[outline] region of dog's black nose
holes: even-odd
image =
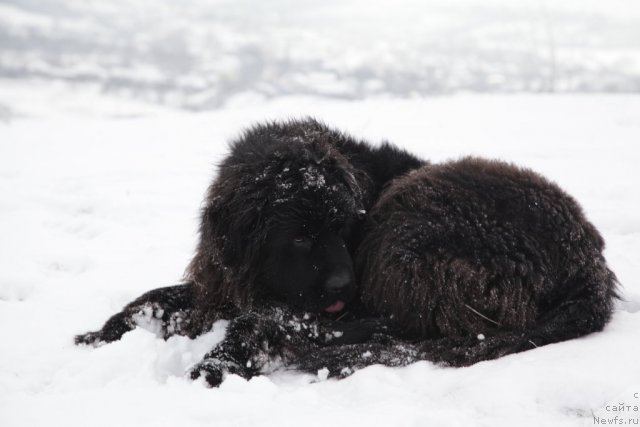
[[[338,294],[348,288],[352,281],[351,275],[347,272],[342,272],[331,275],[326,281],[324,285],[325,291],[330,294]]]

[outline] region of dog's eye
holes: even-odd
[[[300,235],[299,236],[295,236],[293,239],[293,244],[297,247],[308,249],[311,247],[311,240],[309,237]]]

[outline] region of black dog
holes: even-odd
[[[235,372],[248,378],[269,368],[276,359],[288,365],[321,346],[355,343],[372,340],[373,334],[388,330],[384,322],[351,315],[348,322],[335,320],[355,296],[356,286],[352,256],[360,238],[358,230],[366,211],[387,181],[421,165],[422,161],[387,144],[374,148],[312,120],[256,126],[231,145],[230,154],[220,166],[218,175],[209,189],[202,214],[199,245],[195,256],[187,270],[185,284],[151,291],[131,303],[121,312],[109,319],[101,330],[76,337],[76,342],[97,345],[119,339],[124,333],[153,319],[160,320],[163,338],[176,334],[196,336],[210,329],[215,320],[232,319],[225,341],[210,353],[191,373],[194,378],[204,373],[209,384],[218,385],[224,372]]]
[[[375,149],[311,120],[255,127],[234,144],[209,192],[202,218],[200,247],[187,272],[188,284],[149,292],[109,320],[101,331],[77,337],[77,342],[90,343],[115,340],[138,324],[144,314],[161,319],[165,337],[177,333],[193,336],[206,331],[217,318],[232,318],[225,340],[191,371],[194,378],[204,373],[209,383],[217,386],[225,372],[235,372],[247,378],[274,367],[274,361],[311,372],[328,367],[330,376],[347,376],[355,369],[376,363],[397,367],[421,359],[462,366],[600,330],[610,317],[615,291],[615,278],[603,262],[603,241],[572,198],[535,173],[497,162],[472,159],[432,166],[388,145]],[[332,320],[353,296],[355,282],[350,255],[355,254],[363,308],[355,307],[345,323]],[[374,203],[363,230],[358,219]],[[383,185],[393,180],[381,194]]]

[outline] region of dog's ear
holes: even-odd
[[[257,191],[249,191],[252,187],[245,176],[239,180],[237,176],[232,179],[219,179],[210,188],[202,216],[200,244],[210,247],[209,253],[220,258],[212,261],[232,270],[230,273],[245,276],[259,264],[258,255],[264,239],[263,233],[264,227],[262,217],[266,198]]]
[[[198,303],[207,310],[231,306],[242,307],[250,302],[255,291],[254,286],[260,271],[264,228],[263,221],[264,199],[252,194],[250,183],[254,178],[248,174],[229,176],[228,168],[222,170],[220,175],[209,188],[202,211],[199,242],[196,253],[185,273],[185,277],[196,285],[195,290],[199,292]]]

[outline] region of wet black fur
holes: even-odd
[[[471,158],[433,166],[389,145],[373,148],[311,120],[264,125],[249,130],[231,146],[231,153],[208,192],[202,217],[200,243],[183,285],[151,291],[110,319],[101,331],[77,337],[77,343],[96,343],[115,340],[138,324],[135,317],[144,312],[161,321],[163,337],[178,333],[193,336],[208,330],[216,319],[232,318],[225,340],[190,371],[193,379],[203,374],[211,385],[218,385],[225,373],[234,372],[247,378],[283,364],[313,373],[327,367],[329,376],[345,376],[372,363],[398,367],[421,359],[454,366],[463,366],[602,330],[611,315],[616,281],[602,255],[604,242],[573,199],[539,174],[500,162]],[[277,210],[285,206],[316,219],[320,229],[348,225],[345,239],[355,262],[361,307],[356,304],[344,321],[305,311],[275,297],[264,281],[264,260],[267,256],[270,232],[292,219]],[[325,206],[323,197],[309,197],[300,191],[301,179],[282,176],[300,163],[315,164],[321,159],[330,159],[329,166],[343,184],[340,191],[329,198],[335,202]],[[368,211],[364,226],[356,220],[360,210]]]

